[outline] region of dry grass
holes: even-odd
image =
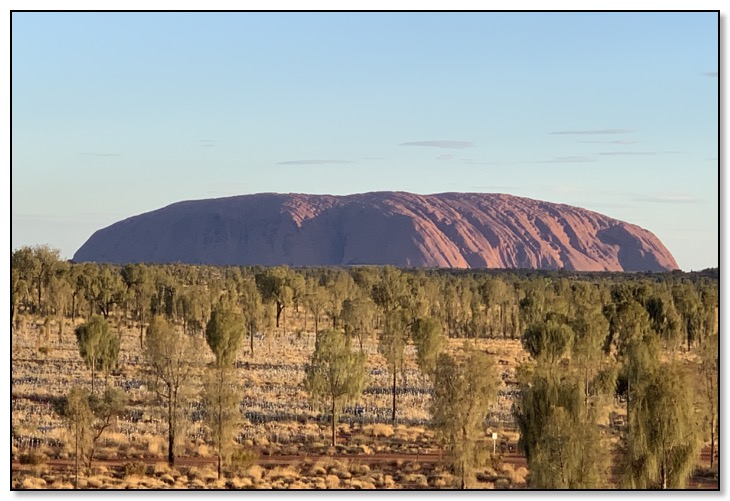
[[[513,484],[521,485],[525,485],[528,473],[528,469],[524,467],[520,467],[513,473],[512,480]]]
[[[255,482],[259,482],[264,478],[265,470],[261,466],[257,465],[253,465],[246,470],[246,476],[250,478]]]
[[[388,424],[380,423],[374,423],[376,424],[367,425],[363,427],[363,433],[368,436],[375,437],[386,437],[384,438],[392,437],[395,433],[392,425]]]
[[[281,467],[277,466],[268,472],[266,476],[267,480],[271,481],[280,480],[278,479],[290,480],[292,481],[298,479],[300,476],[299,472],[291,466]]]
[[[45,489],[47,486],[47,482],[41,478],[31,477],[26,477],[22,479],[21,486],[22,489],[28,489],[32,490],[39,489]]]
[[[145,439],[146,444],[145,445],[146,452],[153,456],[161,456],[166,450],[167,445],[167,441],[161,437],[157,436],[146,436]]]
[[[331,474],[330,474],[325,477],[325,484],[327,489],[338,489],[340,486],[340,479],[337,475]]]

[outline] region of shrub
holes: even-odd
[[[393,426],[388,424],[380,423],[377,423],[363,427],[363,432],[371,436],[376,437],[381,436],[387,438],[393,436],[394,434]]]
[[[254,464],[247,469],[246,474],[255,481],[259,481],[263,478],[264,472],[263,468],[256,464]]]
[[[323,465],[319,464],[315,464],[310,470],[310,474],[316,476],[322,476],[326,475],[327,472]]]
[[[237,448],[232,452],[231,459],[231,465],[236,467],[245,469],[250,467],[256,463],[258,456],[255,451],[249,449],[241,448]]]
[[[329,474],[325,478],[325,482],[327,489],[336,489],[340,487],[340,480],[338,476]]]
[[[124,464],[123,469],[123,477],[126,478],[132,476],[144,476],[146,471],[146,465],[141,462],[132,462]]]
[[[31,452],[32,453],[25,453],[20,455],[18,459],[21,464],[30,465],[39,465],[43,464],[47,461],[47,457],[43,454]]]
[[[30,490],[38,489],[42,489],[46,488],[46,481],[42,479],[38,478],[31,477],[27,477],[23,479],[21,487],[24,489],[32,489]]]
[[[510,485],[509,480],[506,478],[498,478],[494,483],[494,487],[495,489],[500,490],[508,489]]]

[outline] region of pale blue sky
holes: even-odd
[[[718,266],[718,16],[713,13],[17,13],[12,15],[12,166],[11,247],[49,243],[69,258],[94,231],[115,221],[181,200],[264,192],[295,192],[345,194],[378,190],[400,190],[422,193],[453,191],[499,192],[580,206],[645,227],[661,238],[684,270]]]

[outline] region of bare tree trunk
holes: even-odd
[[[250,322],[249,324],[250,338],[250,346],[251,356],[253,359],[254,351],[254,335],[253,326]]]
[[[38,310],[39,314],[41,310],[41,297],[42,285],[41,276],[39,276],[38,279]]]
[[[332,400],[332,446],[335,447],[336,445],[336,432],[335,411],[335,399],[333,395]]]
[[[396,375],[397,371],[394,363],[393,371],[393,375],[392,398],[392,420],[395,425],[396,419]]]
[[[222,450],[222,404],[220,395],[222,390],[222,372],[221,375],[221,380],[219,386],[219,397],[218,428],[218,450],[217,473],[217,478],[220,479],[221,477]]]
[[[168,454],[168,462],[170,466],[174,466],[174,446],[175,434],[174,430],[175,426],[174,422],[173,399],[173,394],[171,385],[168,384]]]
[[[276,316],[276,328],[279,328],[280,324],[280,317],[282,312],[284,308],[281,304],[282,303],[277,302],[276,305],[276,311],[277,309]]]

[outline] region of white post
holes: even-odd
[[[493,455],[496,455],[496,444],[497,436],[498,436],[496,432],[494,432],[492,433],[493,449]]]

